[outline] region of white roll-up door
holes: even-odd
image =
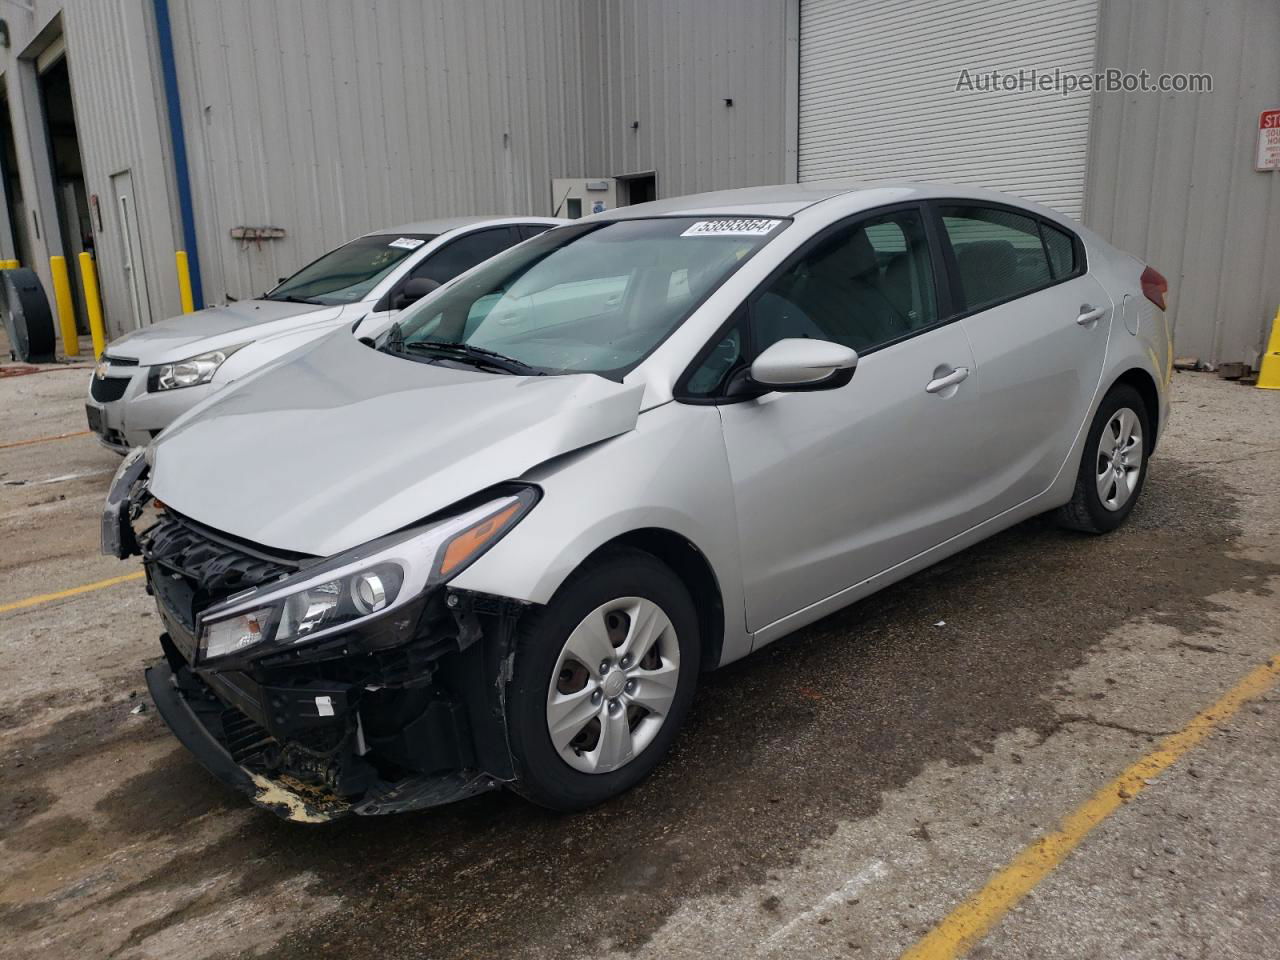
[[[965,89],[963,69],[976,89],[993,69],[1007,76],[1034,69],[1043,78],[1055,72],[1093,74],[1098,0],[931,0],[800,0],[799,180],[806,181],[839,178],[873,179],[904,178],[986,186],[1038,200],[1078,219],[1083,206],[1091,95],[1079,91],[1067,96],[1056,90]]]

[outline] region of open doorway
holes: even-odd
[[[73,105],[70,75],[65,54],[49,64],[40,63],[39,86],[49,147],[59,231],[62,241],[63,253],[67,260],[78,330],[83,333],[88,331],[77,261],[80,252],[94,253],[94,238]]]
[[[650,171],[642,173],[624,175],[617,177],[618,205],[626,206],[653,201],[656,197],[656,172]]]
[[[24,266],[31,266],[32,260],[23,214],[22,187],[18,173],[10,110],[7,91],[0,89],[0,180],[3,184],[3,191],[8,223],[11,233],[13,256]]]

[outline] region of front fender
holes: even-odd
[[[597,549],[632,531],[657,528],[670,531],[693,543],[709,561],[720,587],[725,623],[722,664],[750,652],[750,637],[745,624],[736,514],[719,413],[715,407],[669,403],[643,413],[633,431],[541,465],[520,479],[541,486],[544,496],[526,518],[506,537],[452,582],[455,587],[540,604],[548,603],[562,583]]]

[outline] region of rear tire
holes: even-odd
[[[1065,528],[1096,534],[1111,532],[1125,521],[1137,502],[1145,482],[1151,434],[1149,415],[1141,396],[1134,388],[1126,384],[1118,384],[1104,397],[1087,435],[1072,499],[1055,513],[1055,520]]]
[[[536,804],[562,811],[580,810],[600,803],[636,785],[662,761],[685,718],[695,691],[701,648],[696,611],[687,589],[675,574],[652,555],[633,549],[616,549],[571,576],[544,609],[528,616],[520,626],[507,702],[508,737],[517,775],[512,788]]]

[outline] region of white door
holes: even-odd
[[[115,201],[123,263],[123,267],[135,329],[151,321],[148,304],[145,273],[143,265],[141,236],[135,204],[131,173],[126,170],[111,176],[112,193]]]
[[[982,483],[982,466],[974,451],[976,379],[970,347],[958,322],[940,322],[923,211],[915,206],[841,225],[809,244],[749,302],[749,355],[785,337],[812,337],[840,342],[859,351],[861,359],[850,384],[817,392],[774,393],[719,407],[735,494],[749,626],[754,631],[863,581],[946,540],[975,524],[975,491]],[[720,360],[732,353],[731,346],[712,352]]]

